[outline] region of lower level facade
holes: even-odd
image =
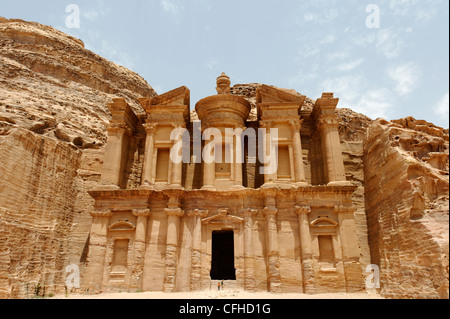
[[[244,190],[225,192],[169,190],[161,191],[138,190],[96,191],[90,192],[96,201],[90,240],[88,266],[84,284],[91,292],[142,291],[186,292],[214,289],[214,280],[228,280],[234,288],[249,291],[261,291],[289,293],[306,293],[355,292],[365,289],[361,267],[359,262],[360,252],[356,235],[351,196],[355,188],[351,186],[318,186],[297,188],[283,187],[269,187],[256,190]]]

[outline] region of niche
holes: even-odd
[[[127,269],[128,259],[128,253],[129,239],[117,239],[119,240],[115,240],[114,247],[114,251],[112,263],[112,269],[111,269],[113,273],[125,273]]]
[[[319,262],[324,263],[330,264],[333,267],[335,267],[335,255],[333,245],[333,241],[332,236],[328,236],[320,235],[318,236],[319,248]]]

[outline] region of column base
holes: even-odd
[[[240,185],[235,185],[230,188],[231,191],[238,190],[245,190],[246,188],[244,186]]]
[[[264,184],[261,187],[261,189],[276,188],[279,186],[277,183],[273,182],[268,182]]]
[[[155,189],[154,186],[147,184],[143,184],[145,185],[141,185],[139,188],[139,190],[153,190]]]
[[[212,186],[206,185],[208,186],[204,186],[200,189],[202,190],[211,191],[216,191],[216,189]]]
[[[119,186],[115,185],[98,185],[92,190],[97,191],[111,191],[120,190],[121,188]]]
[[[347,181],[334,181],[329,183],[328,182],[327,186],[353,186],[353,184],[351,182]]]
[[[292,185],[295,187],[307,187],[312,185],[306,182],[307,181],[303,181],[301,182],[297,182]]]
[[[169,189],[184,190],[184,187],[180,184],[173,184],[168,186]]]

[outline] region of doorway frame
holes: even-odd
[[[212,235],[214,231],[233,231],[234,237],[234,257],[236,273],[236,281],[235,279],[236,286],[244,288],[244,244],[243,237],[244,239],[242,223],[239,218],[235,219],[225,218],[225,220],[208,221],[202,225],[202,235],[203,239],[202,250],[202,279],[204,287],[209,287],[212,280],[210,275],[212,267]]]

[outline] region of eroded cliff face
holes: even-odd
[[[55,286],[64,287],[62,270],[66,263],[71,232],[75,214],[74,207],[78,189],[75,181],[80,158],[80,151],[54,139],[43,138],[29,131],[22,129],[12,129],[9,134],[0,138],[0,205],[0,292],[0,297],[22,298],[27,295],[32,296],[37,285],[41,282],[42,290],[47,289],[46,294],[54,292]]]
[[[0,280],[0,298],[17,298],[32,297],[39,289],[39,295],[64,292],[65,267],[70,264],[78,265],[83,273],[92,218],[89,213],[92,208],[93,202],[87,191],[97,184],[100,178],[103,158],[103,148],[107,139],[106,127],[110,119],[106,104],[118,97],[126,99],[137,114],[142,112],[137,98],[157,95],[142,77],[85,49],[83,42],[54,29],[37,23],[0,18]]]
[[[4,134],[11,128],[22,127],[41,135],[72,143],[82,148],[99,148],[106,142],[105,128],[110,116],[104,102],[116,97],[125,98],[137,114],[143,113],[138,101],[142,97],[150,97],[156,94],[143,78],[127,69],[105,59],[86,49],[81,41],[52,28],[36,23],[17,20],[3,20],[0,25],[0,131]]]
[[[380,267],[381,293],[388,298],[448,298],[449,210],[449,159],[448,131],[423,121],[419,121],[412,118],[408,118],[391,122],[377,120],[369,127],[366,139],[364,163],[365,181],[365,197],[372,262]]]
[[[0,286],[0,298],[21,298],[33,296],[38,286],[40,295],[64,291],[65,267],[71,264],[79,266],[82,275],[85,267],[92,218],[89,213],[93,206],[93,200],[86,192],[97,185],[100,179],[107,136],[106,127],[111,117],[105,105],[117,97],[125,98],[137,114],[142,114],[137,98],[157,95],[140,76],[85,49],[82,42],[52,28],[35,23],[0,18]],[[369,263],[381,266],[381,293],[388,297],[448,297],[448,132],[429,123],[408,118],[391,122],[381,120],[373,121],[365,116],[346,109],[339,109],[341,146],[348,180],[358,187],[352,198],[356,205],[355,218],[363,272]],[[243,84],[232,87],[232,93],[243,95],[254,106],[249,121],[257,121],[255,90],[261,84]],[[307,171],[310,165],[308,154],[309,114],[315,102],[307,97],[304,107],[304,163]],[[248,167],[247,175],[248,185],[258,185],[254,167]]]

